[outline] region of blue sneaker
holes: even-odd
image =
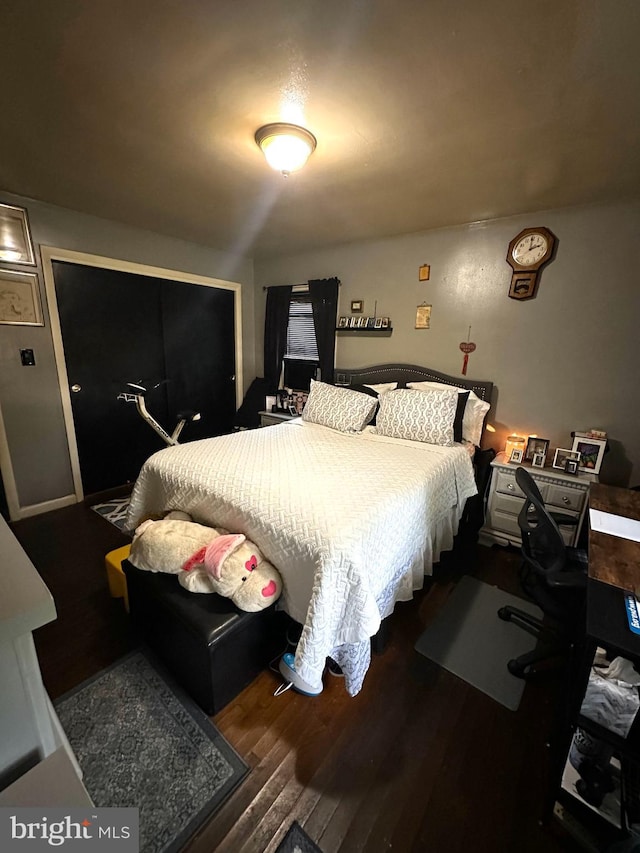
[[[308,696],[318,696],[323,690],[322,683],[319,688],[315,688],[303,680],[295,671],[295,655],[291,653],[285,653],[282,657],[279,664],[279,669],[281,674],[286,681],[291,684],[296,691]]]

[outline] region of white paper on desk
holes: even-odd
[[[600,532],[627,539],[640,542],[640,521],[597,510],[590,509],[589,513],[591,529],[595,531]]]

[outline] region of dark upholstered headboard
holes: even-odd
[[[336,368],[334,372],[334,380],[336,384],[374,384],[388,382],[397,382],[401,385],[416,381],[432,381],[472,390],[481,399],[491,403],[492,397],[493,383],[488,381],[470,380],[465,377],[451,376],[429,368],[406,364],[382,364],[352,369],[342,368]]]

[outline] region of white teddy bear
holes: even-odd
[[[247,540],[243,534],[222,531],[193,522],[186,513],[174,511],[161,521],[146,520],[136,529],[128,560],[137,568],[150,571],[177,574],[180,584],[190,592],[217,593],[232,600],[243,611],[254,612],[264,609],[277,600],[282,590],[281,576],[274,566],[266,560],[255,544]]]

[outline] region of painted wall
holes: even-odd
[[[640,403],[637,393],[637,341],[640,324],[640,288],[633,254],[640,235],[640,202],[617,205],[563,209],[356,244],[255,262],[256,331],[263,336],[265,295],[261,286],[295,283],[336,275],[341,279],[339,315],[350,314],[350,300],[363,298],[367,315],[390,316],[394,330],[390,338],[337,334],[337,366],[354,367],[397,361],[429,366],[449,374],[460,374],[463,357],[458,344],[467,339],[468,326],[478,349],[470,356],[468,377],[493,381],[496,387],[490,419],[497,431],[486,435],[484,444],[502,449],[507,433],[534,434],[551,439],[551,447],[571,447],[570,431],[591,428],[607,430],[611,443],[600,474],[603,482],[621,485],[640,485]],[[512,272],[505,259],[509,242],[523,228],[540,225],[550,228],[558,240],[556,258],[543,270],[537,296],[522,303],[507,297]],[[424,301],[433,305],[430,330],[415,330],[416,307]],[[430,281],[418,282],[418,266],[431,264]],[[262,353],[262,337],[257,343],[257,353]]]
[[[40,296],[46,321],[44,327],[27,327],[0,325],[0,405],[20,507],[27,507],[54,500],[73,493],[72,477],[51,335],[51,327],[40,266]],[[244,387],[256,374],[255,349],[253,269],[251,260],[226,254],[216,250],[6,193],[0,193],[0,201],[27,208],[35,248],[44,245],[73,250],[242,283],[243,343],[243,361]],[[36,367],[21,367],[19,353],[21,347],[35,350]]]

